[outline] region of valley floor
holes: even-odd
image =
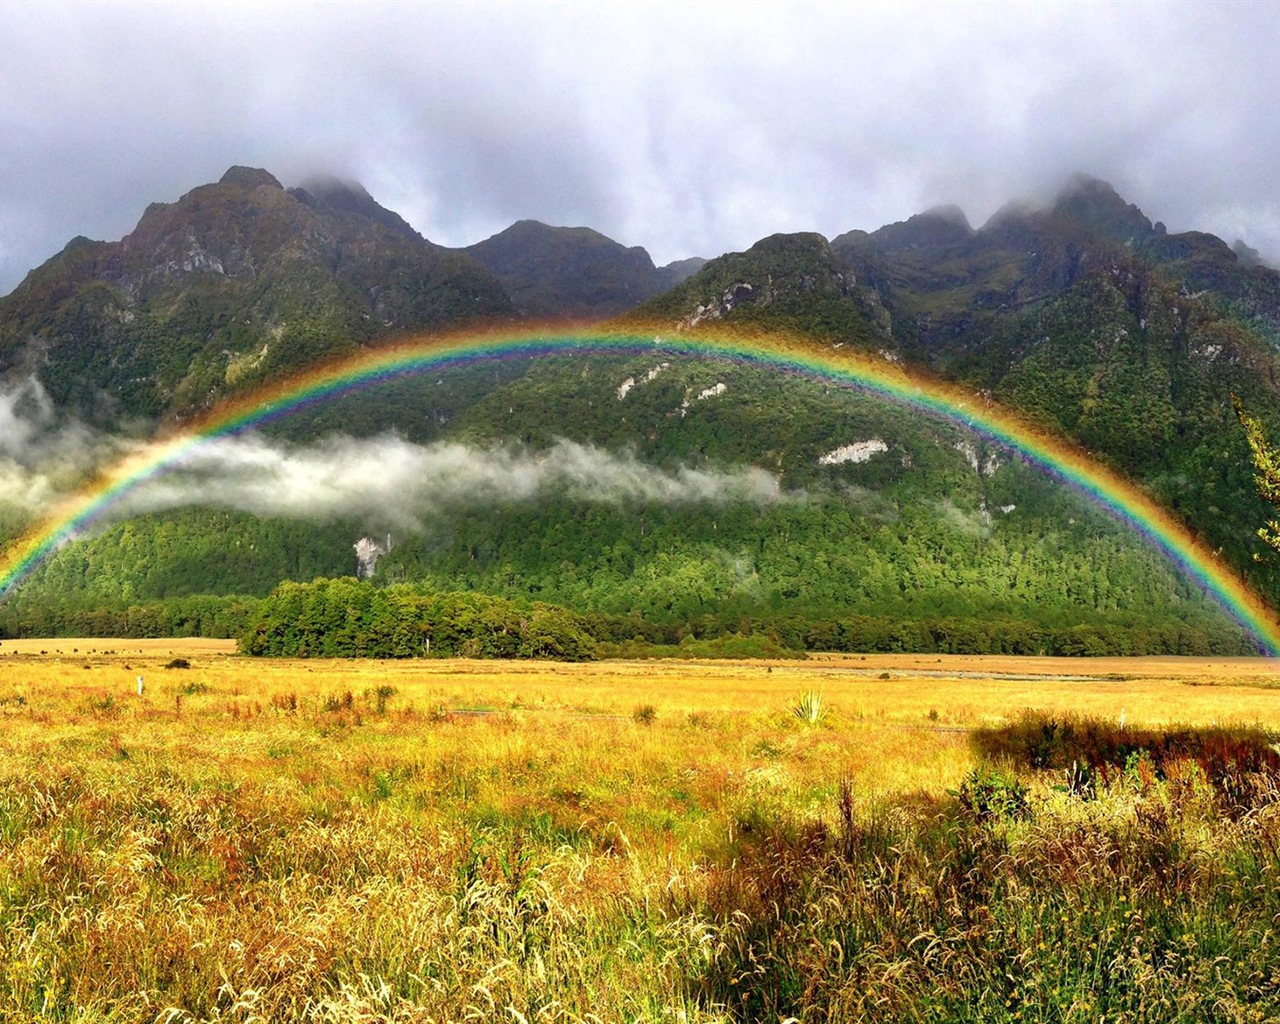
[[[969,735],[1035,710],[1139,727],[1239,723],[1280,731],[1280,675],[1274,662],[1246,659],[1050,659],[842,656],[771,662],[294,661],[238,657],[226,641],[5,640],[0,657],[0,1018],[19,1021],[624,1021],[1265,1020],[1280,1014],[1280,943],[1269,924],[1280,911],[1280,782],[1265,770],[1222,780],[1190,760],[1159,765],[1140,754],[1066,793],[1061,770],[987,761]]]
[[[1117,718],[1123,710],[1129,723],[1158,725],[1254,722],[1280,731],[1280,660],[1259,658],[1078,658],[889,654],[819,654],[804,660],[692,660],[608,661],[580,664],[543,661],[444,659],[270,659],[238,657],[234,640],[198,638],[146,639],[38,638],[5,640],[0,647],[0,674],[21,664],[33,679],[58,680],[74,689],[130,696],[138,673],[170,690],[197,679],[215,689],[261,699],[288,687],[356,689],[378,684],[395,686],[407,699],[433,700],[454,710],[571,711],[630,715],[638,703],[653,704],[655,711],[747,713],[781,709],[801,691],[815,689],[848,720],[926,721],[964,727],[987,723],[1030,709]],[[190,661],[191,670],[164,669],[176,657]]]

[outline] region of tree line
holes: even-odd
[[[1018,619],[948,617],[916,620],[860,615],[820,620],[786,616],[759,617],[701,616],[686,622],[662,622],[631,614],[582,613],[542,602],[527,602],[471,592],[432,592],[412,583],[381,587],[369,581],[346,578],[282,584],[257,606],[257,615],[240,637],[240,648],[246,654],[295,657],[443,657],[591,659],[599,657],[778,657],[813,651],[860,653],[893,652],[1083,656],[1130,655],[1239,655],[1257,653],[1245,632],[1227,623],[1108,621],[1046,628]]]

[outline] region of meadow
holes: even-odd
[[[5,1021],[771,1021],[1264,1021],[1280,1017],[1280,777],[1269,742],[1280,729],[1280,675],[1261,659],[1058,659],[875,655],[772,662],[295,661],[236,657],[227,641],[5,640],[0,649],[0,1015]]]

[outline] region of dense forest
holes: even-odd
[[[850,616],[833,620],[790,615],[754,616],[702,615],[683,621],[652,621],[638,615],[581,614],[543,602],[515,601],[473,592],[443,592],[411,583],[381,587],[351,578],[282,584],[260,603],[240,639],[240,650],[246,654],[298,657],[422,657],[549,658],[574,661],[613,656],[758,657],[795,656],[805,651],[983,653],[1078,656],[1123,655],[1237,655],[1251,652],[1239,631],[1223,624],[1109,622],[1051,628],[1012,618],[953,617],[906,620],[896,616]]]

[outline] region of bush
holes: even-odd
[[[1024,818],[1029,809],[1027,788],[1012,771],[983,764],[974,768],[955,794],[965,811],[980,820]]]
[[[821,692],[810,690],[801,694],[795,703],[791,708],[792,714],[804,724],[814,726],[818,725],[826,718],[830,711],[830,706],[825,703]]]
[[[1118,723],[1101,719],[1028,712],[1011,724],[977,729],[970,736],[978,755],[991,760],[1007,760],[1033,768],[1077,772],[1076,788],[1092,788],[1095,773],[1105,783],[1110,776],[1123,774],[1127,768],[1132,779],[1142,763],[1153,778],[1166,779],[1173,763],[1193,761],[1218,793],[1237,803],[1244,791],[1256,788],[1240,781],[1249,775],[1280,779],[1280,754],[1271,746],[1271,736],[1259,726],[1216,726],[1205,728],[1176,727],[1169,730],[1122,728]]]

